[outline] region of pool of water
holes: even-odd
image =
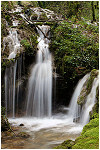
[[[9,118],[9,122],[14,126],[19,126],[21,123],[25,125],[22,128],[23,133],[24,131],[28,133],[30,136],[30,137],[27,142],[24,146],[23,148],[28,149],[51,149],[60,144],[65,140],[69,139],[74,140],[79,136],[82,130],[83,126],[77,123],[74,123],[72,118],[67,117],[67,115],[60,114],[56,115],[55,115],[50,118],[35,118],[31,117],[27,118],[23,117],[24,118],[18,118],[12,119],[14,118]]]

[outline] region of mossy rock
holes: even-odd
[[[45,13],[41,13],[39,17],[39,20],[43,20],[47,21],[48,19]]]
[[[98,70],[94,69],[91,71],[90,77],[87,84],[87,95],[90,93],[94,79],[98,76],[99,73]]]
[[[97,100],[95,104],[92,109],[93,110],[89,113],[90,115],[90,120],[96,118],[100,117],[99,116],[99,85],[96,90],[96,98]]]
[[[55,149],[71,149],[74,144],[75,144],[74,141],[70,140],[67,140],[65,141],[60,145],[54,148]]]
[[[94,118],[96,119],[93,119],[86,125],[84,127],[80,137],[78,137],[75,141],[75,145],[72,146],[72,149],[98,149],[99,147],[99,118]]]
[[[98,74],[98,70],[94,69],[91,71],[91,73],[89,79],[84,83],[83,87],[79,96],[77,102],[79,105],[83,105],[85,103],[87,95],[89,94],[92,88],[92,85],[94,80],[97,76]]]
[[[10,129],[10,125],[8,121],[8,120],[5,115],[2,115],[1,118],[1,131],[8,131]]]
[[[31,21],[36,20],[37,20],[38,16],[37,14],[32,14],[31,19]]]
[[[88,79],[84,84],[81,92],[79,96],[77,101],[78,105],[83,105],[85,102],[87,95],[87,87]]]

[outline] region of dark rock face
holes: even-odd
[[[55,79],[53,79],[53,90],[52,103],[53,107],[52,105],[53,109],[53,111],[54,111],[60,107],[65,106],[66,108],[69,104],[74,88],[74,86],[75,85],[71,84],[69,89],[68,85],[63,77],[58,77]]]

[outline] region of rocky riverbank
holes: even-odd
[[[13,126],[10,127],[12,128],[7,131],[2,131],[1,134],[1,143],[2,141],[1,148],[4,149],[23,149],[25,144],[28,144],[28,140],[30,136],[27,132],[22,132],[23,130],[21,126],[18,127],[17,125],[17,127]]]

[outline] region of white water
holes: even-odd
[[[51,117],[52,111],[52,102],[51,104],[52,96],[52,59],[51,55],[49,51],[49,42],[50,42],[46,37],[45,39],[44,34],[48,37],[49,37],[48,32],[51,29],[49,28],[51,27],[42,25],[43,26],[38,26],[42,31],[42,32],[38,29],[37,28],[40,37],[38,38],[38,42],[39,42],[37,46],[38,49],[36,63],[32,69],[31,74],[29,79],[28,88],[28,95],[27,108],[27,112],[26,112],[28,116],[42,117],[45,116]]]
[[[90,74],[85,75],[80,81],[79,79],[79,81],[72,96],[69,107],[69,111],[68,115],[72,117],[74,119],[76,119],[80,117],[80,107],[77,103],[78,98],[81,92],[83,86],[87,79],[89,78]]]
[[[78,96],[80,95],[82,88],[84,84],[87,80],[89,78],[90,74],[88,74],[84,76],[78,83],[72,97],[70,106],[69,108],[65,107],[62,109],[66,110],[70,110],[68,114],[59,113],[55,115],[53,115],[49,118],[47,117],[39,118],[35,117],[31,117],[25,118],[27,117],[13,119],[9,118],[10,123],[11,123],[16,126],[20,125],[21,123],[24,124],[23,131],[28,131],[31,136],[32,141],[30,141],[31,144],[26,148],[42,148],[44,149],[47,148],[52,148],[58,144],[62,143],[63,141],[68,139],[75,140],[80,134],[82,130],[84,125],[89,122],[89,113],[92,109],[93,105],[94,106],[96,98],[96,89],[98,85],[99,82],[98,77],[94,79],[94,80],[90,94],[87,97],[86,103],[85,104],[82,108],[82,111],[80,108],[80,112],[77,103]],[[76,117],[76,121],[79,116],[81,118],[78,123],[73,121]],[[40,143],[43,145],[41,145],[37,144]],[[37,142],[38,139],[38,143]]]
[[[13,64],[15,65],[10,66],[10,68],[6,68],[5,75],[5,100],[6,114],[7,115],[9,111],[9,115],[10,113],[14,119],[15,115],[15,92],[16,78],[16,73],[17,65],[17,61]]]
[[[60,143],[69,138],[73,140],[75,139],[77,134],[79,134],[82,130],[83,126],[89,121],[89,113],[92,109],[93,105],[95,104],[95,100],[96,88],[98,84],[98,79],[94,79],[93,86],[91,92],[87,97],[87,100],[81,112],[80,106],[77,103],[78,96],[80,95],[82,88],[82,87],[89,76],[89,74],[88,74],[79,81],[71,100],[71,103],[69,107],[65,109],[69,110],[69,113],[64,115],[60,113],[55,116],[52,115],[52,59],[51,55],[49,51],[49,32],[50,28],[49,26],[44,26],[39,26],[39,27],[43,32],[43,33],[38,29],[37,28],[39,35],[38,42],[39,42],[37,46],[38,49],[36,63],[32,69],[31,71],[31,75],[29,79],[28,91],[27,112],[27,114],[28,118],[15,118],[16,114],[15,100],[16,90],[15,91],[16,83],[16,72],[17,62],[15,62],[14,66],[9,68],[6,68],[5,79],[5,97],[6,115],[9,110],[9,112],[14,119],[9,119],[10,122],[17,126],[21,124],[22,123],[24,124],[24,128],[27,128],[27,130],[31,135],[32,133],[32,137],[34,140],[34,134],[39,131],[40,131],[40,133],[36,138],[37,141],[38,136],[41,138],[42,131],[44,130],[43,139],[45,136],[46,131],[50,136],[45,141],[51,138],[51,143]],[[6,40],[9,42],[10,55],[9,55],[8,59],[15,58],[17,53],[18,52],[20,48],[20,44],[18,38],[17,31],[14,29],[9,32],[10,33]],[[17,108],[19,107],[20,103],[21,102],[18,103],[19,96],[20,92],[20,83],[21,81],[18,82],[17,95]],[[77,120],[81,116],[80,123],[75,123],[74,124],[73,119]],[[21,77],[21,65],[19,68],[18,78],[20,79]],[[56,138],[52,139],[52,134],[54,135],[55,133]],[[26,20],[27,18],[22,14],[20,15]],[[17,25],[14,21],[13,24],[14,26],[18,26]],[[48,38],[44,38],[44,34],[48,37]],[[65,138],[64,140],[64,138],[60,139],[62,138],[64,134]],[[47,13],[48,17],[49,19],[49,16]],[[50,144],[50,142],[47,143]],[[39,19],[39,14],[38,17]],[[55,81],[56,83],[56,78]]]
[[[15,27],[18,26],[19,21],[18,20],[14,20],[13,23],[14,28]]]
[[[3,51],[4,49],[5,51],[6,44],[8,44],[9,50],[9,54],[8,59],[12,59],[15,58],[17,53],[21,51],[19,51],[20,49],[20,43],[18,37],[18,35],[16,29],[10,29],[9,31],[9,35],[3,39],[4,47]]]
[[[96,101],[96,90],[99,84],[99,76],[96,77],[98,78],[95,78],[93,82],[91,91],[87,97],[86,100],[86,102],[82,108],[81,116],[80,119],[80,123],[82,123],[84,125],[88,123],[89,121],[89,117],[90,119],[89,113],[92,109]]]
[[[49,20],[55,20],[53,19],[61,20],[62,18],[63,17],[59,16],[52,11],[48,9],[45,9],[38,7],[34,8],[31,8],[32,12],[33,10],[33,15],[34,13],[37,14],[37,20],[39,20],[41,15],[43,14],[41,13],[45,13],[45,14]],[[31,15],[30,19],[30,21],[32,17]]]

